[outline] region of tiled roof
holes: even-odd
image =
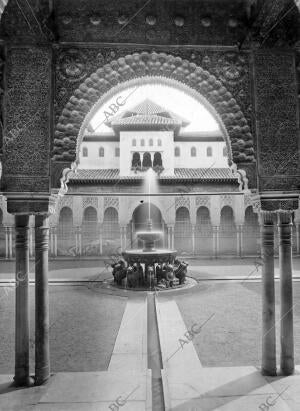
[[[142,114],[144,115],[138,115],[127,117],[122,118],[114,119],[110,122],[112,127],[117,126],[115,127],[130,125],[137,125],[141,126],[154,125],[170,125],[181,126],[181,122],[174,119],[161,116],[157,115],[148,115]]]
[[[174,176],[160,176],[160,180],[176,180],[174,181],[185,179],[189,180],[216,181],[237,181],[237,175],[232,173],[230,169],[226,168],[175,168],[174,172]],[[84,183],[85,182],[98,182],[113,181],[117,180],[125,182],[128,181],[141,180],[143,176],[142,174],[138,174],[130,176],[124,176],[120,177],[119,173],[119,169],[78,169],[76,173],[71,173],[68,179],[72,182]]]

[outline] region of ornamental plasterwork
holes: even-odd
[[[190,209],[190,199],[185,197],[176,197],[175,202],[175,208],[176,210],[181,207],[186,207],[189,211]]]
[[[83,197],[82,200],[82,208],[84,209],[88,207],[89,206],[91,206],[97,209],[98,209],[98,198],[96,197]]]
[[[221,195],[220,200],[221,207],[226,206],[227,206],[227,205],[232,207],[233,205],[233,199],[231,195],[228,195],[224,194],[226,195]]]
[[[104,200],[104,210],[105,210],[110,207],[113,207],[119,210],[119,199],[116,197],[105,197]]]
[[[224,84],[228,84],[233,87],[242,81],[247,73],[247,61],[243,56],[238,53],[232,52],[228,52],[221,57],[218,61],[218,66],[217,71],[220,79]]]
[[[204,207],[210,208],[210,200],[208,196],[198,196],[200,197],[196,197],[196,206],[197,208],[201,206],[206,206]]]

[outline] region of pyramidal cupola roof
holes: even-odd
[[[129,110],[124,111],[120,114],[115,116],[105,123],[116,131],[127,130],[156,130],[163,129],[178,130],[182,127],[188,126],[189,122],[169,110],[161,106],[149,99],[145,99]]]

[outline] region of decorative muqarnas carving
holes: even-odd
[[[105,197],[104,200],[104,210],[110,207],[112,207],[116,209],[117,210],[119,210],[119,199],[116,197]]]
[[[190,209],[190,199],[185,197],[176,197],[175,202],[175,208],[176,210],[181,207],[186,207],[189,211]]]
[[[74,161],[79,150],[77,140],[80,128],[86,116],[96,102],[106,93],[118,84],[131,80],[138,81],[137,79],[147,76],[172,79],[185,84],[205,97],[219,115],[226,129],[231,142],[232,155],[234,163],[255,163],[252,135],[247,120],[233,96],[219,80],[207,71],[193,63],[178,57],[164,53],[148,52],[143,52],[130,55],[112,61],[96,71],[81,84],[69,100],[59,117],[56,128],[52,159],[56,161]]]

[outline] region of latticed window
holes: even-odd
[[[212,157],[213,153],[212,147],[207,147],[206,153],[207,151],[207,157]]]
[[[143,139],[141,139],[141,146],[145,146],[145,140]]]
[[[87,147],[83,147],[82,152],[82,156],[84,157],[88,157],[88,148]]]
[[[106,240],[112,240],[119,239],[120,235],[120,232],[118,220],[118,214],[117,210],[113,207],[109,207],[105,210],[104,214],[103,225],[103,239]]]
[[[117,147],[115,149],[115,157],[120,157],[120,149],[121,148]]]
[[[192,147],[191,150],[191,155],[192,157],[196,157],[196,147]]]
[[[99,157],[104,157],[104,149],[105,148],[101,147],[99,149]]]
[[[145,167],[152,167],[152,161],[151,156],[149,152],[145,152],[143,155],[143,159],[142,166]]]
[[[63,207],[60,212],[59,218],[58,235],[58,254],[63,255],[75,255],[75,243],[73,229],[73,215],[72,210],[68,207]]]
[[[149,146],[153,146],[153,139],[150,139],[149,142]]]
[[[156,152],[154,155],[153,163],[153,167],[159,166],[157,167],[162,167],[162,159],[161,154],[160,152]]]
[[[133,139],[132,142],[132,146],[136,146],[136,139]]]
[[[97,255],[99,252],[99,229],[97,221],[97,212],[95,208],[89,205],[84,211],[82,226],[82,250],[83,254],[88,255]]]
[[[157,141],[157,145],[160,146],[162,145],[162,143],[161,139],[158,139]]]
[[[180,148],[179,147],[175,147],[175,152],[174,153],[175,157],[179,157],[180,155]]]
[[[141,164],[140,153],[136,152],[134,154],[133,152],[132,163],[132,167],[141,167]]]

